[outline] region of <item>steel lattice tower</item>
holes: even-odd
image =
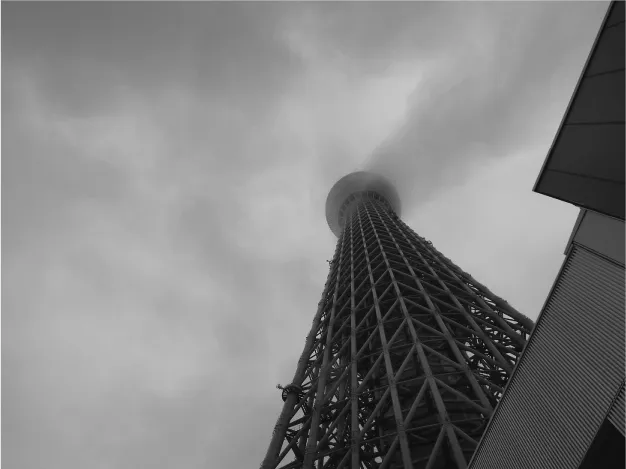
[[[305,469],[374,468],[433,469],[466,468],[530,334],[533,323],[458,267],[399,219],[400,202],[394,187],[382,177],[364,172],[355,172],[341,179],[330,192],[326,204],[327,220],[338,241],[321,301],[291,384],[281,388],[284,404],[261,468],[301,468]]]

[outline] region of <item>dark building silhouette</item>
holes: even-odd
[[[331,190],[326,203],[327,222],[338,240],[321,301],[291,383],[281,388],[284,404],[261,468],[386,468],[421,469],[466,468],[531,332],[533,323],[462,270],[400,220],[400,200],[393,186],[383,178],[366,172],[355,172],[341,179]]]
[[[625,105],[625,72],[624,67],[625,47],[624,24],[624,1],[611,3],[565,114],[534,188],[536,192],[612,217],[624,220],[625,208],[625,138],[624,127]]]
[[[624,104],[625,33],[624,2],[614,2],[610,5],[580,80],[537,182],[535,191],[567,202],[582,208],[565,251],[566,258],[543,308],[531,337],[470,465],[471,469],[507,468],[606,469],[625,467],[625,398],[624,394],[625,360],[625,296],[624,163],[625,159]]]

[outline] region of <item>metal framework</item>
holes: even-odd
[[[386,199],[373,190],[351,194],[339,210],[342,226],[322,298],[291,384],[282,387],[283,406],[261,469],[420,468],[466,468],[530,334],[533,323],[460,269],[402,222]]]

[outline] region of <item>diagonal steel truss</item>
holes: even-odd
[[[383,199],[365,197],[350,214],[337,244],[326,285],[292,383],[281,388],[284,403],[262,468],[340,469],[375,468],[464,468],[471,457],[530,334],[533,323],[464,272],[401,221]]]

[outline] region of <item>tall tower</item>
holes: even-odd
[[[330,191],[326,204],[327,223],[338,239],[328,278],[292,382],[282,388],[283,409],[274,430],[262,469],[287,468],[317,469],[364,468],[441,469],[466,468],[530,334],[533,323],[458,267],[400,220],[400,200],[394,187],[382,177],[366,172],[355,172],[340,179]]]

